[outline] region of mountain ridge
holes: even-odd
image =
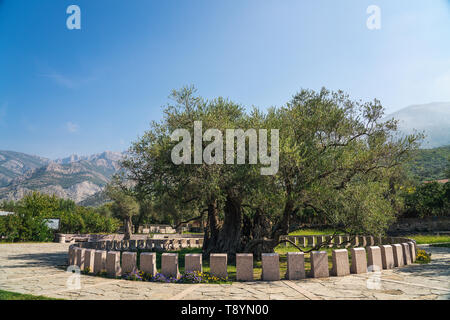
[[[7,160],[12,161],[19,168],[24,168],[20,171],[16,170],[8,174],[6,170],[12,166],[10,162],[3,161],[0,166],[6,174],[0,185],[0,200],[19,200],[30,191],[37,191],[49,194],[53,194],[59,197],[73,200],[78,203],[90,198],[95,198],[94,195],[102,191],[104,187],[110,180],[113,174],[117,173],[120,169],[119,161],[123,158],[125,152],[115,152],[107,151],[100,153],[87,156],[72,155],[66,158],[52,160],[31,156],[34,161],[30,164],[26,154],[14,154],[0,150],[0,155]],[[13,160],[13,155],[19,155],[17,159]],[[8,160],[3,154],[8,155]],[[8,165],[1,167],[5,163]]]
[[[399,120],[398,127],[399,131],[403,134],[410,134],[424,132],[426,136],[421,146],[424,149],[430,149],[450,145],[450,102],[431,102],[433,103],[411,105],[388,115],[384,117],[384,120],[395,118],[395,119]]]

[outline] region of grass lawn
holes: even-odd
[[[59,300],[61,299],[57,299],[40,296],[36,296],[27,294],[23,294],[6,291],[0,290],[0,300]]]
[[[335,231],[336,230],[330,229],[299,229],[288,234],[291,235],[299,235],[303,236],[314,235],[333,235]],[[340,232],[339,232],[336,234],[344,234]]]
[[[450,243],[450,235],[425,235],[415,234],[413,235],[408,235],[404,237],[409,238],[415,240],[418,244],[422,244],[445,243]],[[288,234],[291,235],[300,235],[304,236],[313,235],[330,235],[334,234],[335,230],[331,229],[299,229]],[[342,233],[337,233],[340,234]]]
[[[443,243],[450,243],[450,235],[438,235],[440,236],[434,235],[409,235],[405,237],[413,239],[418,243],[416,244],[424,244]]]

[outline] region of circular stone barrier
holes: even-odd
[[[283,237],[301,247],[314,247],[319,244],[324,244],[328,247],[337,249],[332,250],[332,263],[331,276],[338,276],[374,272],[410,264],[415,261],[417,249],[415,240],[406,238],[394,237],[348,236],[314,235],[316,236],[287,236]],[[94,274],[101,274],[106,273],[110,276],[117,277],[138,271],[138,258],[140,262],[139,270],[152,277],[156,276],[157,272],[156,263],[156,251],[163,251],[176,250],[182,248],[202,248],[204,239],[198,238],[180,238],[178,239],[160,239],[87,242],[70,245],[68,252],[68,264],[78,266],[81,271]],[[301,252],[287,252],[287,271],[285,277],[289,280],[298,280],[306,278],[305,265],[305,254]],[[309,276],[315,278],[325,278],[330,276],[328,261],[328,255],[326,251],[312,251],[310,255],[311,261],[311,271]],[[279,257],[277,253],[262,254],[262,281],[275,281],[280,280]],[[254,281],[253,274],[253,254],[239,253],[236,257],[236,279],[240,281]],[[210,275],[223,279],[227,279],[227,253],[216,253],[210,255]],[[163,253],[161,261],[161,273],[167,277],[179,278],[178,253]],[[202,254],[185,254],[185,261],[186,272],[202,271]],[[348,248],[352,252],[349,260]],[[154,252],[139,252],[145,250]]]

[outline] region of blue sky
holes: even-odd
[[[301,88],[321,89],[322,85],[334,90],[343,89],[356,99],[380,99],[389,113],[410,105],[438,101],[450,101],[450,2],[446,0],[384,0],[301,1],[297,0],[120,0],[0,0],[0,150],[12,150],[53,158],[63,157],[73,153],[88,154],[109,150],[122,151],[149,127],[149,121],[161,119],[161,106],[167,104],[170,90],[187,85],[196,85],[199,94],[207,98],[224,96],[247,107],[254,105],[263,108],[283,105]],[[81,30],[67,30],[67,6],[75,4],[81,8]],[[381,12],[381,30],[369,30],[366,25],[368,5],[379,5]]]

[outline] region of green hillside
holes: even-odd
[[[432,149],[424,149],[418,150],[412,161],[407,165],[407,169],[413,178],[419,181],[423,181],[438,180],[449,178],[446,174],[446,170],[450,165],[450,145],[446,146]]]

